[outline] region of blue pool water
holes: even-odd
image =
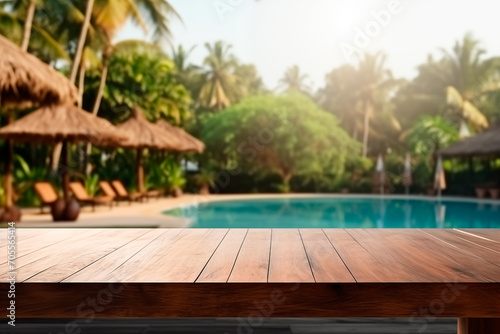
[[[196,228],[500,228],[500,202],[487,201],[435,200],[413,198],[409,199],[402,198],[376,197],[369,198],[351,197],[326,197],[292,198],[281,198],[250,200],[218,201],[181,207],[164,212],[165,214],[188,218],[192,223],[191,227]]]

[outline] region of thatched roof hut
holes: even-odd
[[[62,160],[61,160],[64,196],[67,201],[69,198],[69,175],[67,169],[67,142],[76,142],[87,141],[99,146],[115,146],[128,139],[127,135],[121,132],[110,123],[103,119],[95,116],[71,104],[57,104],[43,107],[0,129],[0,137],[17,141],[43,143],[50,143],[63,142]]]
[[[172,125],[164,120],[159,120],[156,124],[168,132],[174,134],[178,138],[182,139],[182,151],[189,152],[195,152],[202,153],[205,148],[205,144],[201,141],[188,133],[183,129]]]
[[[78,92],[75,86],[63,75],[43,62],[33,55],[23,51],[16,45],[6,38],[0,35],[0,106],[5,107],[15,106],[17,108],[29,107],[33,105],[39,105],[64,102],[75,103],[78,101]]]
[[[90,113],[70,104],[57,104],[43,107],[0,129],[0,138],[6,138],[22,142],[50,143],[65,142],[90,142],[95,145],[100,146],[118,146],[124,141],[128,140],[127,134],[119,130],[105,119],[95,116]]]
[[[435,154],[450,158],[457,157],[468,157],[491,156],[500,156],[500,126],[496,126],[474,136],[461,141],[439,151]]]
[[[161,150],[165,150],[182,151],[182,140],[173,134],[163,130],[163,129],[155,124],[148,121],[144,116],[140,108],[136,107],[133,112],[132,116],[124,122],[117,125],[117,128],[128,134],[128,140],[122,142],[120,146],[128,148],[145,148]]]
[[[128,134],[129,139],[121,144],[122,147],[131,148],[136,148],[137,150],[136,172],[137,178],[137,191],[142,193],[146,190],[144,186],[144,169],[142,161],[143,155],[143,150],[146,148],[150,149],[176,151],[180,152],[182,150],[183,143],[181,139],[177,137],[172,133],[167,132],[157,125],[148,121],[144,116],[140,108],[136,107],[131,118],[122,123],[117,125],[117,128]]]

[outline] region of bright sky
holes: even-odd
[[[416,67],[426,61],[428,53],[438,54],[441,47],[451,49],[455,41],[462,38],[466,32],[472,32],[482,43],[482,47],[488,51],[487,56],[500,55],[500,1],[486,0],[285,0],[169,0],[183,18],[184,24],[175,21],[172,26],[174,45],[182,44],[186,48],[197,45],[190,60],[199,65],[207,53],[203,43],[223,40],[233,45],[233,52],[242,62],[255,64],[268,88],[274,89],[288,67],[297,64],[310,78],[314,88],[323,87],[325,75],[334,68],[348,61],[342,48],[356,47],[363,52],[375,52],[382,49],[388,56],[387,65],[397,77],[412,78],[416,73]],[[129,24],[116,36],[118,40],[147,38],[140,30]],[[372,13],[379,13],[379,24]]]

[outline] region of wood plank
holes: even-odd
[[[457,234],[450,230],[426,229],[424,232],[436,238],[441,241],[459,249],[479,257],[488,262],[500,267],[500,252],[495,252],[497,251],[491,249],[472,242],[466,239],[460,238]]]
[[[493,229],[459,229],[465,232],[473,234],[496,242],[500,242],[500,229],[496,229],[492,228]]]
[[[27,240],[33,238],[39,238],[51,233],[52,232],[48,229],[26,228],[15,228],[16,238],[16,239],[21,240]],[[1,249],[7,245],[8,236],[7,233],[8,229],[6,227],[0,235],[0,249]]]
[[[340,229],[324,229],[325,233],[337,251],[340,256],[347,266],[357,282],[388,282],[395,281],[396,278],[393,272],[386,269],[383,264],[374,257],[354,239],[346,230]]]
[[[60,229],[52,231],[48,230],[38,236],[29,238],[19,237],[17,238],[16,251],[17,259],[24,257],[33,253],[41,251],[45,248],[69,240],[74,240],[80,238],[85,238],[97,233],[95,230],[85,230],[81,231],[72,229]],[[8,262],[4,257],[0,262],[0,267]],[[0,248],[0,253],[6,253],[7,247]]]
[[[100,311],[92,314],[99,318],[144,317],[150,318],[189,317],[203,318],[224,317],[241,318],[243,322],[254,321],[260,316],[280,318],[287,317],[440,317],[500,318],[500,284],[468,283],[451,284],[437,283],[423,284],[405,283],[339,283],[335,284],[321,283],[307,284],[285,283],[213,284],[209,283],[191,284],[138,283],[120,284],[99,283],[89,284],[67,283],[25,283],[16,285],[16,305],[23,305],[16,309],[16,318],[79,318],[88,319],[89,312],[78,312],[78,306],[93,296],[94,300],[105,294],[101,291],[112,292],[112,301],[104,305],[98,304]],[[9,284],[0,284],[0,295],[5,295]],[[85,310],[93,310],[91,306],[83,304]],[[429,311],[438,307],[439,313]]]
[[[234,267],[230,275],[228,282],[235,283],[250,283],[267,282],[268,277],[269,261],[271,241],[271,229],[249,229],[236,260]]]
[[[231,229],[225,237],[204,269],[196,281],[198,283],[224,283],[228,281],[230,275],[248,230],[249,229]]]
[[[108,229],[96,230],[97,233],[88,238],[76,240],[68,240],[62,243],[53,245],[43,249],[43,256],[25,265],[22,265],[25,258],[29,261],[31,257],[27,256],[19,259],[18,263],[23,266],[18,267],[17,279],[22,282],[59,282],[76,272],[80,270],[102,257],[127,243],[145,233],[147,231],[140,229],[127,229],[119,231]],[[1,279],[5,278],[2,274]]]
[[[459,318],[457,326],[457,334],[496,334],[500,333],[500,318]]]
[[[99,232],[96,230],[88,230],[76,231],[72,229],[54,230],[52,234],[47,235],[42,239],[35,240],[27,245],[23,242],[17,252],[18,257],[16,258],[15,263],[17,270],[25,271],[24,267],[30,264],[45,258],[54,254],[61,253],[61,248],[70,253],[71,253],[71,249],[66,245],[74,245],[72,244],[83,245],[88,244],[87,238],[91,239],[95,235]],[[0,282],[7,277],[6,273],[10,270],[7,262],[0,264]],[[28,252],[24,253],[22,246],[28,248]],[[27,272],[28,277],[34,274],[33,272]]]
[[[344,263],[335,250],[323,231],[319,229],[301,229],[300,232],[311,268],[316,282],[334,282],[338,283],[349,282],[356,282]]]
[[[271,239],[271,253],[270,257],[268,282],[279,283],[293,282],[298,283],[315,282],[299,231],[296,229],[273,229]]]
[[[441,282],[445,281],[476,282],[496,282],[500,277],[500,272],[499,268],[481,259],[461,250],[442,243],[437,243],[435,239],[419,230],[397,230],[388,229],[384,230],[349,230],[349,233],[381,262],[396,273],[400,279],[396,281],[409,282]]]
[[[500,244],[500,230],[492,229],[487,230],[475,229],[456,229],[457,232],[461,232],[463,234],[467,234],[471,236],[474,236],[478,239],[485,240],[483,241],[489,242],[497,246]]]
[[[175,240],[163,248],[153,248],[157,255],[154,259],[149,259],[143,255],[144,250],[135,255],[135,262],[128,261],[115,272],[115,278],[121,281],[134,282],[175,282],[194,283],[196,279],[200,274],[228,231],[227,229],[188,229],[182,231]],[[137,263],[138,258],[141,261],[135,266],[131,266],[131,263]]]
[[[123,282],[127,280],[139,270],[143,270],[147,269],[148,263],[156,262],[161,257],[163,253],[159,251],[170,247],[183,236],[188,233],[188,230],[178,229],[162,229],[159,237],[155,239],[142,248],[123,263],[119,265],[112,271],[104,274],[99,278],[104,282]]]
[[[162,229],[152,229],[150,230],[146,230],[145,233],[122,247],[110,253],[79,271],[62,280],[62,282],[105,282],[110,281],[110,277],[113,277],[113,272],[119,267],[125,263],[133,256],[143,249],[149,244],[164,234],[166,230]]]

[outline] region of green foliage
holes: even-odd
[[[163,164],[163,169],[166,176],[166,183],[169,189],[173,190],[178,188],[181,189],[185,186],[186,182],[186,178],[184,173],[181,167],[178,163],[174,161],[170,161],[166,160],[164,166]]]
[[[459,140],[459,133],[455,125],[441,116],[422,116],[414,125],[406,136],[406,141],[411,152],[416,155],[424,157],[428,157],[435,153],[436,150],[447,146]]]
[[[118,44],[110,61],[109,73],[107,78],[103,104],[100,115],[117,122],[122,121],[128,117],[133,107],[140,106],[144,111],[147,118],[151,120],[162,118],[179,123],[189,117],[189,108],[192,102],[190,96],[185,87],[177,83],[174,76],[175,71],[173,62],[156,47],[148,43],[133,41],[129,41]],[[89,94],[93,94],[97,88],[98,74],[87,81]]]
[[[158,162],[152,162],[148,165],[146,179],[146,189],[155,188],[165,188],[171,190],[177,188],[182,189],[185,185],[187,180],[181,167],[179,163],[173,158],[169,157]]]
[[[275,173],[281,176],[283,186],[282,190],[289,190],[288,185],[292,177],[296,175],[311,175],[323,173],[338,175],[343,173],[345,160],[348,154],[359,151],[359,146],[339,125],[336,117],[322,110],[307,97],[299,94],[289,94],[280,96],[266,95],[247,98],[241,102],[209,118],[203,125],[202,137],[208,147],[208,152],[216,152],[219,161],[234,165],[254,174],[259,173]]]
[[[215,173],[210,170],[204,169],[194,176],[195,183],[199,186],[203,186],[205,185],[210,186],[214,186],[215,184]]]
[[[431,182],[434,169],[434,153],[441,148],[448,146],[459,140],[459,133],[455,125],[441,116],[422,116],[405,136],[408,147],[414,157],[412,162],[413,172],[413,178],[414,182],[417,186],[424,187]]]
[[[87,192],[90,196],[95,196],[99,189],[99,182],[100,178],[99,174],[92,174],[84,178],[84,185]]]
[[[30,167],[26,161],[19,155],[15,155],[14,172],[14,188],[16,195],[20,199],[19,204],[22,205],[39,205],[39,200],[35,193],[33,189],[33,184],[38,181],[42,181],[47,180],[48,176],[47,170],[45,168],[37,167]]]

